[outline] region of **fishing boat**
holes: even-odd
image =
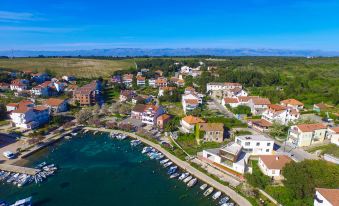
[[[169,175],[171,175],[176,172],[176,171],[178,167],[177,166],[174,166],[170,167],[170,168],[167,173]]]
[[[168,162],[170,160],[168,159],[163,159],[165,160],[161,160],[160,163],[160,164],[164,164]]]
[[[141,145],[141,141],[139,140],[132,140],[130,144],[132,145],[130,146],[134,146],[134,147],[139,145],[140,143]]]
[[[164,155],[160,153],[155,159],[158,160],[162,159],[163,157],[164,159]]]
[[[179,173],[175,173],[170,176],[171,179],[175,178],[179,176]]]
[[[229,200],[230,198],[228,196],[224,196],[226,197],[221,198],[219,202],[220,205],[226,204]]]
[[[185,183],[189,182],[193,177],[194,176],[190,176],[186,177],[183,181]]]
[[[152,147],[144,147],[142,151],[142,155],[143,154],[150,152],[152,149]]]
[[[205,190],[206,189],[208,185],[206,184],[204,184],[200,186],[201,191],[202,190]]]
[[[221,196],[221,192],[219,191],[217,191],[217,192],[213,194],[212,198],[215,200],[219,198]]]
[[[47,163],[45,162],[41,162],[43,163],[38,164],[36,168],[40,168],[44,167]]]
[[[180,180],[184,180],[185,178],[189,176],[189,173],[182,173],[178,179]]]
[[[203,194],[205,197],[209,195],[213,192],[214,188],[213,187],[209,187]]]
[[[163,167],[165,167],[165,168],[173,164],[173,162],[168,162],[164,164]]]
[[[188,187],[193,187],[197,182],[197,178],[193,178],[195,179],[190,180],[187,184]]]

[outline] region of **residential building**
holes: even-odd
[[[31,74],[32,80],[37,83],[40,84],[50,79],[49,75],[46,73],[34,73],[36,74]]]
[[[170,121],[171,117],[171,116],[167,114],[164,114],[160,115],[157,119],[157,127],[162,128],[160,129],[164,129],[165,124],[166,124]]]
[[[148,85],[151,87],[155,88],[156,86],[156,80],[153,78],[152,78],[148,80]]]
[[[165,113],[164,109],[160,106],[150,105],[146,105],[142,114],[142,123],[144,123],[150,125],[156,125],[157,123],[157,118],[161,115]]]
[[[69,82],[71,81],[75,81],[77,79],[73,76],[62,76],[62,80]]]
[[[257,131],[265,132],[269,131],[269,129],[273,124],[270,122],[264,119],[252,119],[248,120],[248,125],[254,129],[259,130]]]
[[[133,98],[137,96],[136,92],[132,90],[121,90],[120,92],[119,101],[122,102],[131,101],[132,99]]]
[[[11,80],[10,88],[12,91],[16,91],[20,92],[26,90],[27,90],[29,82],[28,80],[24,79],[16,79],[12,81]]]
[[[146,82],[146,78],[142,76],[137,76],[137,86],[145,86]]]
[[[264,174],[277,180],[279,180],[283,179],[281,170],[285,167],[286,164],[292,162],[292,159],[286,155],[260,155],[259,158],[258,165],[261,170],[263,173]]]
[[[326,136],[327,128],[327,126],[321,123],[317,123],[315,124],[305,124],[295,125],[291,126],[288,132],[288,141],[297,146],[298,147],[309,146],[315,143],[323,142]]]
[[[254,115],[261,115],[268,107],[271,103],[269,99],[265,98],[252,98],[248,101],[248,105],[251,109],[251,113]]]
[[[10,84],[4,82],[0,82],[0,90],[2,90],[2,91],[10,89]]]
[[[248,162],[248,157],[245,156],[247,155],[241,151],[242,147],[234,142],[231,142],[225,146],[221,148],[213,149],[209,149],[203,150],[202,155],[202,160],[213,165],[213,166],[218,168],[228,173],[230,173],[235,174],[231,171],[235,171],[237,173],[244,174],[246,170],[247,160]]]
[[[189,74],[192,72],[193,68],[186,66],[182,66],[180,70],[180,73],[188,75]]]
[[[34,87],[30,90],[31,94],[35,96],[41,96],[46,97],[51,96],[55,96],[59,94],[64,91],[65,87],[66,87],[66,83],[55,81],[46,81],[41,84]]]
[[[181,123],[180,121],[181,126],[180,130],[185,133],[193,133],[194,131],[195,125],[199,123],[204,123],[205,121],[197,117],[195,117],[191,115],[187,116],[183,118],[182,117]]]
[[[48,107],[51,113],[55,113],[66,112],[68,109],[68,104],[66,100],[62,99],[52,98],[50,98],[45,101],[44,106]]]
[[[194,88],[190,87],[189,87],[185,89],[185,93],[186,94],[182,95],[182,103],[183,109],[185,113],[185,115],[187,111],[191,111],[198,107],[201,103],[202,104],[203,99],[203,95],[196,92],[195,92]]]
[[[166,87],[167,85],[167,78],[161,77],[160,77],[156,79],[155,82],[155,87]]]
[[[329,127],[328,130],[327,134],[327,138],[331,140],[329,141],[333,144],[337,144],[335,145],[339,146],[339,127]]]
[[[227,90],[224,91],[224,96],[233,98],[236,97],[244,96],[248,96],[248,93],[243,89],[239,87],[235,87],[235,88]]]
[[[47,107],[41,106],[29,107],[31,106],[23,106],[11,112],[10,116],[12,121],[12,126],[28,129],[33,129],[38,127],[48,122],[49,120],[49,110]]]
[[[172,93],[175,89],[176,91],[176,87],[171,87],[165,86],[167,87],[159,87],[158,97],[164,96],[165,92],[169,92],[170,95],[174,94]]]
[[[132,85],[133,79],[133,74],[124,74],[122,80],[124,84],[128,87]]]
[[[242,146],[242,150],[247,153],[251,155],[265,155],[272,154],[274,145],[274,141],[272,139],[268,138],[263,135],[240,135],[242,136],[238,136],[235,138],[235,142],[239,145]]]
[[[20,107],[34,107],[34,103],[32,101],[28,100],[23,100],[18,103],[10,103],[6,105],[6,109],[8,113],[9,112],[16,110]]]
[[[153,73],[156,73],[154,74],[160,77],[164,76],[163,75],[163,71],[159,70],[157,70]]]
[[[338,206],[339,204],[339,189],[333,189],[319,188],[315,188],[314,202],[314,206]]]
[[[214,91],[219,91],[230,90],[235,88],[239,88],[242,89],[242,85],[239,83],[230,83],[232,82],[218,83],[212,82],[207,84],[207,92]]]
[[[280,105],[272,104],[270,104],[266,110],[262,113],[262,118],[268,121],[269,122],[273,123],[275,122],[284,125],[286,125],[299,119],[300,115],[299,111],[296,109],[291,108]]]
[[[238,98],[225,97],[227,98],[223,98],[222,101],[222,105],[225,107],[228,105],[233,108],[234,108],[240,105]]]
[[[30,90],[31,94],[35,96],[39,96],[48,97],[50,93],[49,90],[49,86],[47,85],[51,82],[45,82],[45,83],[38,85],[34,87]]]
[[[79,88],[75,89],[73,93],[73,97],[74,101],[78,101],[81,106],[89,106],[98,103],[101,92],[101,82],[99,81],[92,81],[91,83]]]
[[[111,82],[114,84],[118,84],[122,83],[122,77],[119,75],[115,75],[111,78]]]
[[[179,87],[183,87],[185,83],[185,81],[183,79],[175,77],[171,77],[170,80],[171,83],[174,84]]]
[[[283,106],[295,109],[299,111],[303,109],[304,108],[304,104],[301,102],[295,99],[288,99],[280,101],[280,104]]]
[[[219,143],[223,142],[224,138],[224,127],[223,123],[199,123],[198,126],[199,130],[199,134],[202,130],[204,132],[203,135],[203,141],[206,142],[219,142]]]
[[[332,105],[330,105],[323,103],[317,103],[319,104],[314,104],[313,106],[313,110],[317,112],[325,111],[329,109],[334,108]]]

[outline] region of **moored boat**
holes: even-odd
[[[209,187],[203,194],[204,196],[208,196],[209,195],[213,192],[214,188],[213,187]]]
[[[183,181],[185,183],[189,182],[193,177],[191,176],[186,177]]]
[[[188,174],[190,173],[182,173],[179,178],[179,180],[183,180],[190,175]]]
[[[175,178],[179,176],[179,173],[175,173],[170,176],[171,179]]]
[[[195,179],[190,180],[187,184],[188,187],[193,187],[197,182],[197,178],[193,178]]]
[[[206,189],[208,185],[206,184],[204,184],[200,186],[201,191],[202,190],[205,190]]]
[[[165,168],[173,164],[173,162],[168,162],[164,164],[163,167],[165,167]]]
[[[220,205],[226,204],[229,200],[229,198],[230,197],[226,196],[222,198],[221,198],[219,202]]]
[[[219,198],[221,196],[221,192],[219,191],[217,191],[217,192],[213,194],[212,198],[215,200]]]

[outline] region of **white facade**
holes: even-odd
[[[335,128],[328,128],[327,137],[329,140],[330,138],[330,142],[333,144],[337,144],[335,145],[339,146],[339,127]]]
[[[25,111],[19,112],[13,111],[10,116],[12,120],[13,126],[22,128],[27,129],[33,129],[44,123],[48,122],[49,118],[49,111],[48,109],[42,110],[36,110],[33,108],[27,108],[27,110]]]
[[[242,85],[238,83],[215,83],[211,82],[213,83],[208,83],[207,86],[207,92],[212,91],[228,90],[236,88],[241,88],[242,90]]]
[[[273,153],[274,141],[262,135],[241,135],[243,136],[238,136],[235,138],[235,142],[242,147],[245,152],[250,154],[251,155],[266,155],[271,154]]]
[[[331,189],[319,188],[315,188],[316,194],[315,192],[314,199],[314,206],[335,206],[339,205],[338,197],[339,195],[339,189]]]
[[[326,126],[324,124],[322,127],[314,126],[315,127],[313,129],[309,129],[304,131],[299,125],[295,125],[290,127],[288,134],[288,141],[295,145],[299,147],[309,146],[315,143],[318,143],[323,142],[326,136],[327,130]],[[310,127],[313,127],[312,125],[320,125],[318,124],[310,124]]]
[[[187,95],[182,95],[182,104],[185,115],[187,111],[191,111],[198,107],[202,102],[202,98],[192,94],[185,94]]]
[[[263,112],[262,117],[264,119],[272,123],[275,122],[279,123],[280,124],[286,125],[291,122],[294,122],[299,119],[300,115],[296,110],[291,110],[290,108],[286,108],[286,109],[278,111],[270,110],[272,109],[267,109]]]
[[[150,107],[146,107],[146,108],[142,114],[141,116],[142,120],[142,124],[143,123],[151,125],[156,125],[156,121],[159,116],[165,113],[165,112],[162,107],[148,106]]]

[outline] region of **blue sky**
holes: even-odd
[[[314,49],[339,51],[339,0],[211,0],[141,0],[137,1],[127,0],[118,1],[114,0],[81,0],[0,0],[0,50],[20,49],[37,50],[65,50],[111,48],[203,48],[266,48],[289,49]]]

